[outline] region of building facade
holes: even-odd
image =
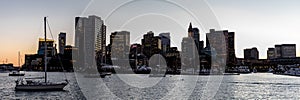
[[[149,59],[152,55],[156,54],[160,54],[162,49],[161,42],[161,38],[158,36],[154,36],[154,34],[151,30],[149,33],[148,31],[146,35],[145,33],[142,40],[142,51],[145,56]]]
[[[126,31],[122,31],[118,32],[115,32],[111,33],[110,37],[110,41],[111,49],[110,53],[112,57],[112,59],[128,59],[129,50],[130,46],[130,32]]]
[[[257,48],[255,47],[254,47],[250,49],[244,49],[244,59],[247,60],[258,60],[259,58],[259,53]]]
[[[214,48],[216,52],[220,52],[216,54],[222,55],[226,57],[226,66],[230,66],[231,67],[235,65],[236,63],[235,46],[235,36],[234,38],[235,33],[233,32],[228,32],[228,30],[214,31],[216,30],[212,29],[209,31],[211,32],[206,34],[206,48],[210,50],[212,54],[211,54],[213,57],[213,53],[212,51]]]
[[[171,44],[170,37],[170,33],[162,33],[160,34],[159,35],[160,39],[161,37],[161,45],[162,47],[161,46],[163,54],[167,53],[170,49]]]
[[[275,55],[275,48],[268,48],[267,53],[267,59],[272,59],[276,58]]]
[[[95,58],[103,58],[104,55],[105,57],[106,43],[106,26],[105,26],[103,21],[100,17],[93,15],[92,16],[84,17],[76,17],[75,20],[75,47],[77,51],[76,52],[74,56],[76,59],[76,64],[79,66],[84,66],[88,68],[91,68],[95,66],[96,64],[97,63]]]
[[[58,41],[59,41],[58,45],[59,43],[58,47],[59,51],[60,54],[64,54],[64,49],[66,45],[66,33],[64,32],[60,32]]]
[[[57,50],[56,49],[56,44],[54,47],[54,40],[50,39],[46,39],[46,43],[44,38],[39,38],[38,47],[38,49],[37,54],[40,55],[44,55],[45,54],[45,50],[47,51],[47,56],[50,57],[54,56],[55,55]],[[45,49],[45,45],[46,44],[47,45],[47,49]]]
[[[278,58],[295,58],[296,56],[296,44],[282,44],[280,45],[275,45],[275,57]]]

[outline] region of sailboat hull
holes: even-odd
[[[9,74],[9,76],[24,76],[26,74]]]
[[[59,90],[63,90],[63,88],[68,84],[62,83],[60,84],[48,84],[34,85],[17,85],[15,88],[15,90],[24,91],[29,91],[27,90],[32,91],[46,91]]]

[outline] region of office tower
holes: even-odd
[[[159,34],[160,39],[161,37],[161,42],[162,50],[163,54],[167,53],[169,51],[171,43],[170,40],[170,33],[163,33]]]
[[[78,50],[74,56],[76,59],[76,64],[79,66],[83,66],[89,68],[95,67],[96,63],[95,57],[98,61],[100,58],[104,58],[105,54],[106,46],[105,47],[106,41],[106,26],[105,26],[103,21],[100,17],[93,15],[92,16],[84,17],[76,17],[75,20],[75,47]]]
[[[198,53],[200,53],[200,52],[203,48],[202,46],[201,48],[200,40],[200,36],[199,29],[197,28],[193,28],[192,23],[190,23],[188,30],[188,37],[191,37],[193,39],[196,46],[198,50]]]
[[[54,44],[54,40],[50,39],[47,39],[47,42],[45,42],[44,38],[39,38],[38,49],[37,54],[40,55],[44,55],[45,51],[46,50],[48,51],[47,52],[47,56],[50,57],[51,57],[55,55],[56,51]],[[46,49],[45,49],[45,44],[47,44],[47,49]]]
[[[142,50],[144,55],[148,58],[150,58],[152,55],[156,54],[160,54],[161,52],[161,38],[158,36],[154,36],[154,34],[151,30],[149,33],[148,31],[146,35],[145,33],[142,40]]]
[[[64,54],[64,49],[66,45],[66,33],[64,32],[60,32],[59,37],[59,41],[58,39],[59,43],[59,52],[60,54]]]
[[[130,32],[126,31],[122,31],[118,32],[115,32],[111,33],[110,37],[110,41],[111,49],[110,53],[112,57],[112,59],[124,59],[122,60],[128,59],[129,50],[130,44]]]
[[[211,50],[214,49],[220,53],[218,53],[219,55],[221,54],[226,56],[226,65],[229,66],[234,66],[236,62],[235,49],[235,44],[234,37],[235,33],[233,32],[228,32],[228,30],[215,31],[214,29],[210,29],[210,33],[207,33],[206,36],[206,44],[207,48]],[[214,46],[211,45],[214,44]],[[213,47],[215,48],[210,48]],[[224,48],[226,49],[223,49]]]
[[[201,52],[203,49],[203,42],[200,42],[200,38],[199,29],[197,28],[193,28],[192,23],[190,23],[188,29],[188,37],[184,37],[182,40],[181,45],[182,52],[181,53],[181,57],[182,65],[181,65],[184,70],[193,70],[193,73],[200,68],[200,56]]]
[[[192,70],[192,72],[188,74],[195,74],[196,70],[200,67],[200,63],[198,51],[197,47],[194,42],[194,38],[193,40],[192,37],[184,37],[181,43],[181,50],[182,48],[181,56],[181,61],[182,63],[181,68],[184,70]]]
[[[278,58],[295,58],[296,56],[296,44],[282,44],[280,45],[275,45],[275,57]]]
[[[258,60],[259,58],[259,53],[257,48],[255,47],[248,49],[244,49],[244,59],[247,60]]]

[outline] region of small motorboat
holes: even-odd
[[[26,74],[24,72],[14,71],[10,73],[9,72],[9,76],[24,76]]]
[[[104,72],[100,74],[101,79],[102,78],[105,78],[105,76],[110,76],[112,74],[109,72],[104,73],[106,72]]]

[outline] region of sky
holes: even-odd
[[[298,30],[300,23],[300,0],[209,0],[127,0],[64,0],[2,0],[0,4],[0,36],[0,63],[4,62],[13,63],[18,67],[18,52],[21,51],[21,62],[24,63],[24,54],[33,54],[37,52],[38,38],[43,38],[43,17],[48,15],[48,20],[50,25],[54,40],[57,40],[59,32],[67,32],[67,44],[74,45],[74,23],[75,17],[80,16],[96,15],[101,17],[107,26],[107,40],[111,32],[125,30],[131,32],[131,43],[140,43],[143,34],[152,31],[157,35],[164,32],[170,32],[171,36],[172,46],[176,46],[180,48],[180,43],[183,37],[187,36],[188,23],[192,22],[193,26],[200,28],[200,39],[205,41],[205,35],[212,27],[217,30],[226,29],[235,33],[235,49],[237,57],[243,58],[243,49],[247,48],[258,47],[260,58],[266,58],[266,52],[269,47],[274,47],[275,44],[297,44],[297,56],[300,56],[300,42]],[[52,38],[49,33],[47,37]]]

